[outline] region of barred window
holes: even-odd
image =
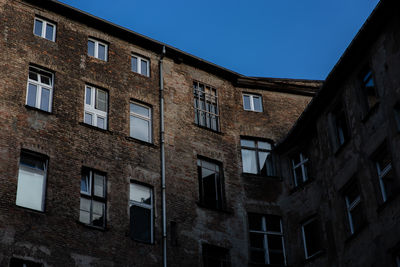
[[[195,119],[195,123],[200,126],[208,128],[215,131],[220,131],[219,121],[218,100],[217,90],[211,87],[200,83],[195,81],[193,84],[194,92],[194,99]]]

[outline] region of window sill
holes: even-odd
[[[381,213],[388,205],[391,205],[392,201],[393,203],[396,198],[397,198],[398,194],[394,195],[393,195],[389,197],[386,201],[380,204],[379,205],[377,209],[377,213]]]
[[[103,232],[105,232],[109,230],[109,228],[105,227],[100,227],[86,224],[78,220],[77,219],[76,223],[84,227],[89,229],[96,230]]]
[[[315,253],[315,254],[308,258],[303,261],[304,264],[309,263],[322,256],[325,254],[325,250],[321,250]]]
[[[34,107],[27,105],[25,105],[25,108],[31,110],[37,111],[44,114],[50,115],[54,115],[54,113],[50,112]]]
[[[146,245],[155,245],[155,242],[149,242],[137,239],[130,238],[129,235],[129,234],[127,235],[130,239],[131,240],[135,242],[140,243]]]
[[[214,211],[221,213],[223,213],[231,215],[233,214],[233,212],[228,210],[225,208],[220,209],[211,207],[209,207],[200,202],[196,202],[197,206],[203,209]]]
[[[375,104],[375,105],[369,108],[367,112],[363,117],[361,121],[363,122],[361,123],[366,123],[373,114],[376,113],[379,108],[380,101],[378,100]]]
[[[139,143],[139,144],[148,146],[154,148],[158,148],[158,146],[157,146],[153,143],[148,142],[144,141],[128,136],[126,136],[125,139],[131,142]]]
[[[207,127],[199,125],[199,124],[194,123],[192,124],[199,128],[204,129],[219,135],[224,135],[221,131],[217,131]]]
[[[93,62],[102,63],[104,64],[108,62],[108,60],[105,60],[98,58],[88,55],[87,56],[88,61]]]
[[[104,129],[88,124],[83,122],[79,122],[80,125],[94,130],[97,130],[104,133],[113,134],[112,132],[106,129]]]
[[[149,76],[147,75],[142,74],[131,70],[131,73],[135,75],[138,75],[139,77],[150,78],[150,74]]]
[[[24,211],[26,211],[32,214],[36,214],[39,215],[44,216],[46,215],[45,211],[41,211],[32,209],[17,205],[14,205],[19,209],[20,209]]]
[[[244,109],[242,110],[246,112],[257,113],[263,113],[263,111],[249,110]]]
[[[352,240],[356,239],[359,234],[367,227],[368,223],[366,222],[364,222],[356,232],[347,237],[344,243],[347,244],[351,242]]]
[[[282,177],[269,175],[262,175],[250,173],[242,173],[241,176],[246,178],[250,178],[265,179],[275,180],[275,181],[277,180],[282,181]]]
[[[296,186],[290,190],[290,194],[296,193],[296,192],[304,190],[304,188],[308,187],[308,185],[310,185],[314,180],[314,178],[310,178],[308,179],[304,182],[297,186]]]

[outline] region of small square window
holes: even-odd
[[[17,193],[16,200],[16,205],[27,208],[40,211],[44,211],[45,199],[46,185],[47,163],[47,159],[43,156],[35,153],[22,151],[24,152],[21,152],[19,168],[18,179]]]
[[[153,189],[147,186],[135,183],[130,183],[130,199],[129,203],[130,207],[130,235],[132,239],[148,243],[153,243]]]
[[[302,224],[302,232],[303,242],[305,254],[305,258],[308,259],[317,254],[322,250],[321,242],[320,227],[318,219],[314,218],[309,220]]]
[[[88,54],[89,56],[97,58],[104,61],[107,61],[108,55],[108,45],[99,41],[93,39],[89,39],[88,42]]]
[[[51,73],[40,69],[35,67],[29,67],[29,71],[28,80],[26,100],[26,105],[31,106],[51,113],[52,101],[53,89],[53,85],[54,75]]]
[[[81,187],[80,194],[81,192],[80,203],[80,210],[79,221],[85,224],[96,227],[105,228],[106,220],[106,177],[103,173],[90,169],[85,168],[82,170],[81,183]]]
[[[152,142],[152,122],[151,120],[152,116],[151,112],[151,108],[142,104],[134,103],[136,102],[130,102],[130,136],[137,139],[147,142]]]
[[[137,55],[132,55],[131,60],[131,70],[134,72],[141,74],[145,76],[150,76],[150,61],[147,59]]]
[[[249,173],[258,175],[263,176],[274,176],[274,168],[271,151],[273,146],[268,142],[259,140],[251,139],[241,139],[241,149],[242,161],[243,173]]]
[[[252,111],[261,112],[263,111],[262,104],[262,97],[259,95],[247,94],[243,94],[243,104],[244,110]]]
[[[218,102],[218,97],[216,89],[205,85],[195,81],[193,84],[194,96],[195,123],[200,126],[210,129],[214,131],[218,131],[220,130]]]
[[[49,40],[54,42],[55,40],[56,29],[56,25],[47,21],[43,19],[37,18],[35,18],[34,23],[34,34],[38,36]]]
[[[291,160],[292,166],[292,170],[294,181],[295,187],[299,186],[307,181],[309,177],[308,176],[308,169],[309,161],[308,157],[304,154],[300,152],[294,155]]]
[[[107,91],[90,86],[87,85],[85,88],[84,123],[103,129],[107,129],[108,107],[108,95]]]
[[[206,267],[229,267],[230,263],[229,250],[225,248],[217,246],[207,244],[203,244],[202,246],[203,262],[204,262],[203,266]]]
[[[217,209],[224,209],[224,187],[222,173],[222,165],[214,163],[207,160],[199,159],[197,161],[198,173],[200,197],[200,203],[208,208]]]
[[[392,163],[391,155],[387,148],[386,143],[383,143],[377,150],[374,154],[373,159],[377,173],[382,197],[382,201],[385,202],[394,195],[398,187],[398,182],[393,170]]]
[[[347,185],[344,193],[344,197],[349,228],[351,236],[360,230],[364,223],[364,217],[362,205],[361,196],[360,190],[358,184],[353,180],[350,185]]]

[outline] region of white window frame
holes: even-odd
[[[251,94],[247,93],[243,93],[242,96],[243,105],[243,109],[247,111],[259,112],[263,112],[263,109],[262,96],[260,95]],[[254,103],[254,97],[260,98],[261,104],[261,110],[255,110]],[[250,109],[246,109],[245,104],[244,96],[246,96],[250,97]]]
[[[136,54],[132,54],[131,57],[131,70],[136,73],[140,74],[147,77],[150,77],[150,60],[141,56],[140,56]],[[141,63],[142,60],[146,62],[147,62],[147,74],[143,74],[142,72],[142,68]],[[134,71],[132,68],[132,58],[136,58],[137,60],[137,71]]]
[[[150,243],[153,243],[154,241],[154,217],[153,200],[154,202],[153,188],[149,186],[144,185],[139,183],[136,183],[131,181],[130,184],[137,185],[149,188],[150,190],[150,194],[151,198],[150,204],[139,202],[129,199],[129,212],[130,210],[130,209],[133,205],[141,207],[146,209],[150,209],[151,212],[150,225],[151,238]]]
[[[37,155],[33,153],[26,152],[22,152],[20,158],[19,164],[18,181],[16,196],[16,205],[22,207],[43,212],[44,212],[45,204],[46,192],[47,176],[48,160],[46,159],[42,156]],[[21,187],[23,187],[21,183],[20,172],[21,170],[27,172],[41,175],[43,178],[42,194],[41,201],[41,205],[40,209],[37,209],[31,206],[26,206],[21,203],[20,202],[19,194],[22,194],[20,190]],[[40,160],[44,162],[44,170],[40,170],[36,168],[28,166],[21,164],[21,160],[22,154],[26,154],[31,155],[37,159],[38,160]]]
[[[145,140],[139,139],[131,135],[131,127],[133,127],[134,126],[130,124],[129,132],[130,136],[131,137],[145,142],[152,143],[152,109],[151,107],[144,104],[139,103],[134,101],[130,101],[130,104],[134,104],[135,105],[143,107],[149,110],[149,116],[147,117],[141,114],[136,113],[130,110],[130,117],[132,116],[140,119],[148,121],[149,125],[148,132],[148,140]],[[129,104],[129,109],[130,107],[130,105]]]
[[[355,233],[353,221],[353,217],[351,213],[361,202],[361,197],[359,193],[358,195],[354,201],[352,202],[350,202],[348,197],[346,194],[345,198],[347,215],[348,217],[350,229],[351,234],[353,234]]]
[[[35,17],[34,21],[33,34],[40,37],[50,41],[55,42],[56,30],[56,26],[55,24],[43,19],[36,17]],[[36,35],[35,33],[35,29],[36,21],[38,21],[42,22],[42,30],[41,35]],[[53,26],[53,34],[52,39],[47,39],[46,37],[46,33],[47,25],[49,25]]]
[[[48,105],[49,105],[49,111],[43,110],[50,113],[52,110],[53,86],[54,88],[54,74],[48,71],[41,69],[37,67],[30,66],[28,72],[28,79],[27,83],[26,100],[25,102],[27,106],[29,104],[28,103],[29,84],[33,84],[38,87],[37,88],[35,104],[35,108],[41,109],[40,107],[42,95],[42,90],[47,88],[50,92]],[[40,72],[44,72],[46,74],[50,77],[50,85],[41,82],[41,76]],[[31,70],[37,74],[38,81],[33,80],[29,78],[29,72],[31,72]],[[36,71],[33,70],[38,70]]]
[[[85,115],[86,113],[92,115],[92,124],[88,124],[97,127],[101,129],[107,129],[108,127],[108,99],[109,95],[107,91],[93,86],[87,85],[85,86],[84,97],[84,111],[83,122],[87,124],[85,121]],[[99,90],[103,91],[107,94],[106,103],[107,111],[105,112],[101,110],[95,108],[96,99],[97,91]],[[98,117],[100,117],[104,119],[104,128],[98,127],[97,125],[97,121]],[[91,97],[90,104],[87,104],[86,98],[87,96],[86,92],[87,88],[91,90]]]
[[[301,168],[302,172],[302,183],[306,182],[308,179],[308,171],[306,170],[307,168],[305,164],[310,160],[301,153],[301,152],[297,154],[300,158],[300,160],[298,164],[295,164],[295,162],[293,159],[291,160],[292,164],[292,169],[294,178],[294,182],[296,187],[299,186],[298,179],[296,172],[297,167],[298,168]]]
[[[379,163],[380,162],[375,162],[376,167],[379,179],[379,182],[382,195],[383,202],[386,202],[387,200],[387,195],[385,187],[384,177],[392,170],[392,164],[391,162],[382,169]]]
[[[108,44],[105,43],[97,40],[96,39],[88,38],[88,42],[90,41],[94,43],[94,55],[89,55],[89,51],[88,51],[87,55],[98,59],[100,60],[107,61],[108,61]],[[105,59],[103,59],[99,58],[98,51],[99,44],[103,45],[105,48]]]
[[[270,264],[269,250],[268,243],[268,236],[273,235],[282,237],[282,245],[284,261],[284,266],[286,266],[287,265],[285,248],[283,230],[282,219],[280,216],[280,226],[281,232],[272,231],[268,231],[267,228],[267,219],[268,215],[261,215],[262,217],[262,231],[258,230],[251,230],[249,227],[249,233],[253,233],[262,234],[264,235],[264,255],[265,253],[264,258],[266,260],[265,264]]]
[[[305,229],[304,231],[305,226],[315,221],[319,222],[317,218],[312,218],[302,224],[301,229],[302,229],[302,233],[303,245],[305,254],[305,258],[308,259],[321,252],[321,249],[318,250],[318,251],[311,255],[308,255],[306,240]],[[315,229],[315,231],[319,231],[319,229]]]

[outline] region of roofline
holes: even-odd
[[[231,81],[233,84],[238,83],[238,79],[252,80],[255,79],[267,79],[271,81],[278,80],[298,81],[294,79],[267,78],[255,77],[248,77],[213,63],[200,58],[184,51],[131,30],[113,23],[71,6],[56,0],[20,0],[35,6],[63,15],[87,25],[90,27],[95,28],[139,46],[156,53],[161,54],[163,48],[165,45],[166,51],[165,56],[173,60],[177,63],[184,63],[211,73]],[[305,93],[300,90],[290,90],[287,92],[294,94],[298,94],[315,95],[310,93]],[[261,84],[256,86],[258,88],[262,88]],[[304,82],[309,80],[300,80]],[[281,90],[272,90],[280,92]],[[279,89],[276,85],[275,89]]]

